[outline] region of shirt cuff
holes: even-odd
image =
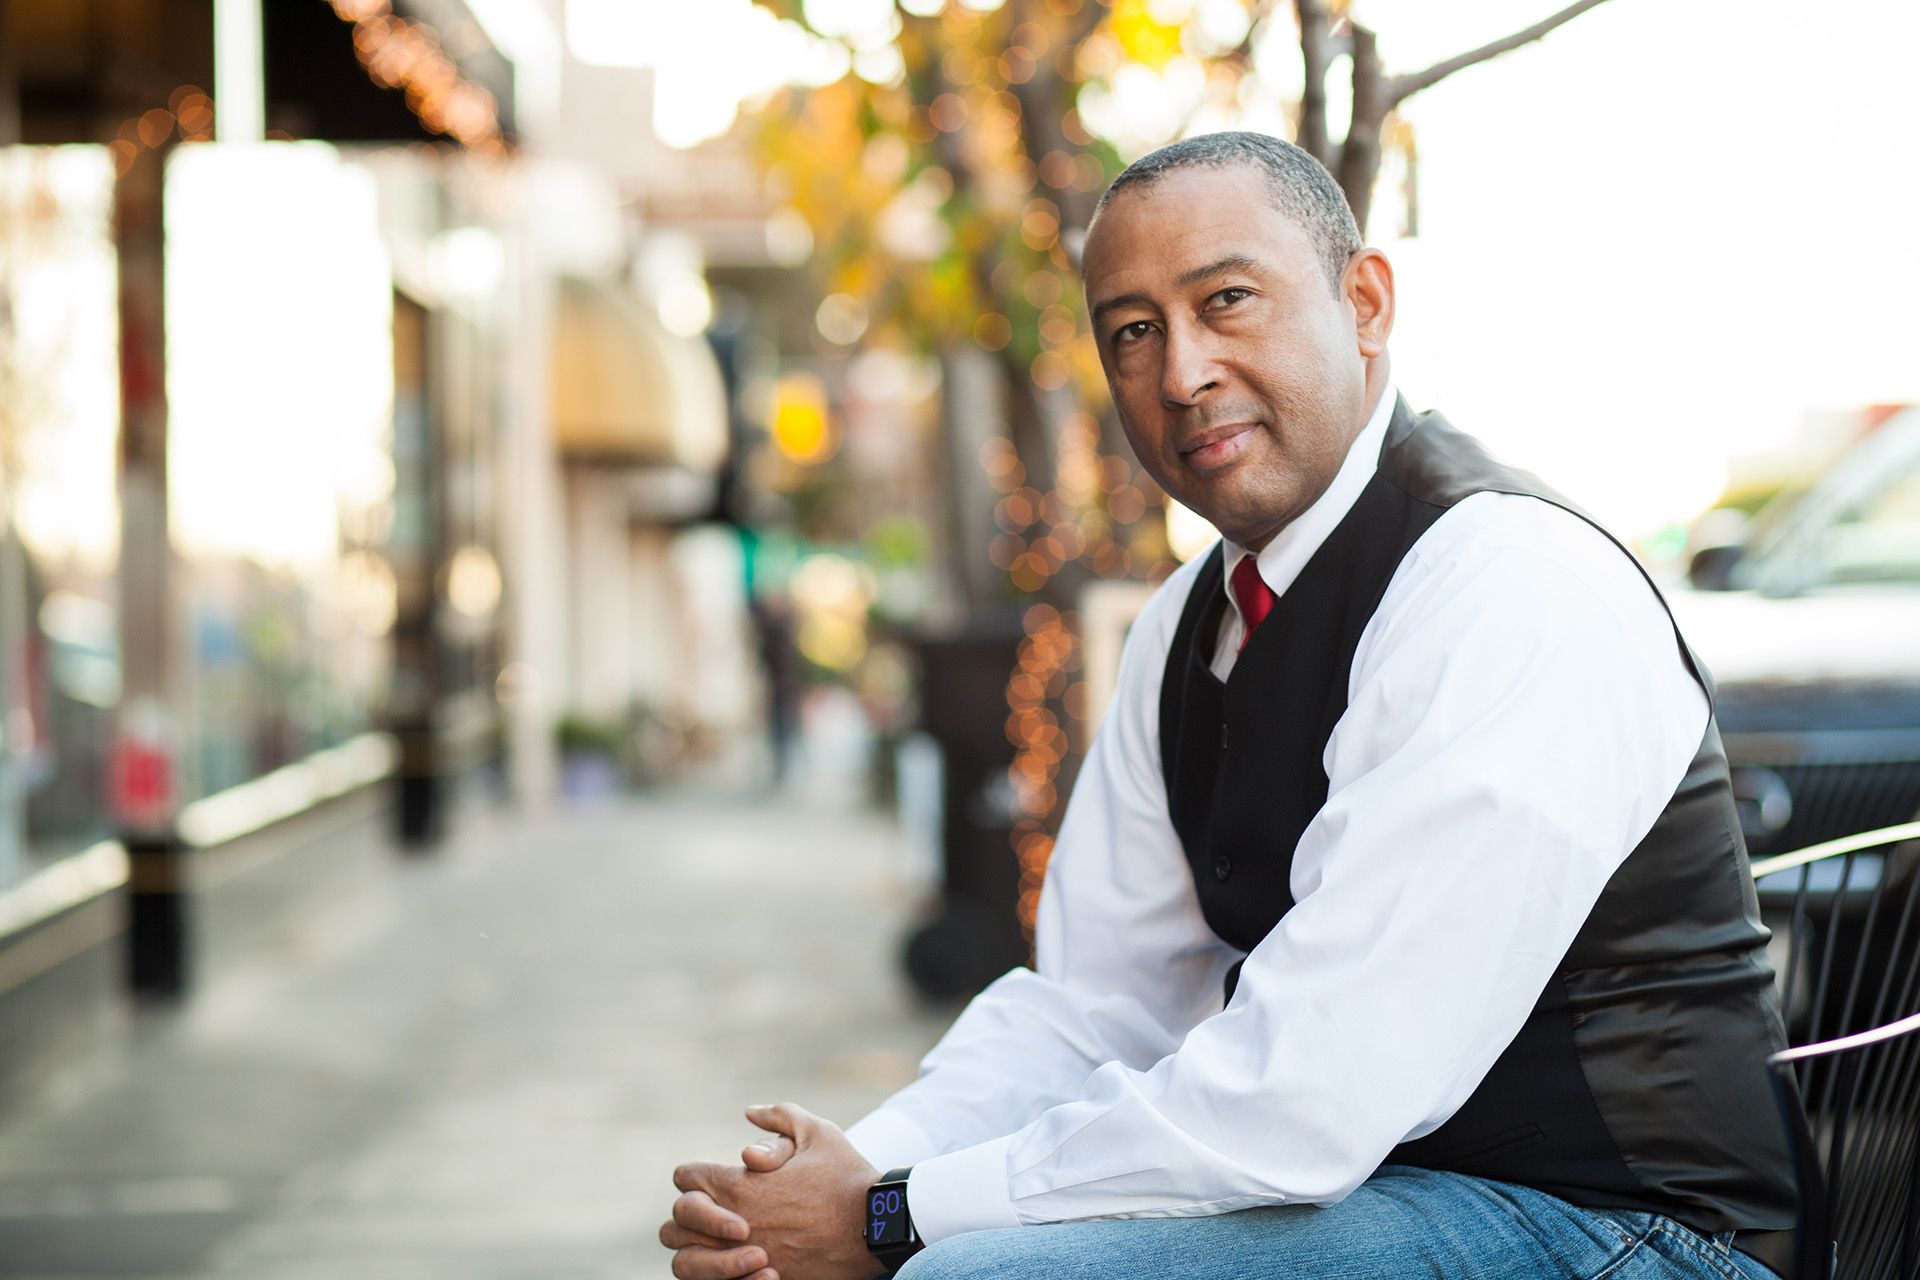
[[[896,1168],[914,1164],[939,1150],[939,1146],[917,1123],[896,1111],[882,1108],[873,1112],[845,1130],[845,1136],[858,1153],[871,1165],[883,1172]]]
[[[1007,1170],[1014,1134],[916,1164],[908,1178],[908,1207],[918,1236],[929,1243],[970,1231],[1017,1227],[1024,1225],[1014,1209]]]

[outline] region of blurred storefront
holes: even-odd
[[[396,531],[395,406],[392,369],[393,291],[376,215],[376,191],[368,176],[325,144],[287,143],[251,149],[184,147],[169,164],[166,187],[168,462],[170,534],[178,559],[178,597],[185,614],[183,757],[178,762],[182,803],[223,792],[375,729],[388,678],[394,588],[382,553]]]
[[[126,880],[136,937],[160,902],[161,954],[182,951],[183,850],[219,843],[394,770],[441,774],[490,751],[498,582],[492,488],[503,374],[449,273],[425,251],[467,220],[506,167],[508,113],[481,79],[506,65],[475,42],[473,22],[446,28],[466,49],[444,56],[434,28],[379,5],[267,5],[238,31],[205,0],[0,7],[8,133],[0,159],[6,492],[10,530],[0,562],[5,748],[0,757],[0,892],[0,935]],[[432,213],[423,231],[394,218],[377,166],[398,156]],[[254,113],[221,111],[204,89],[218,72]],[[161,988],[184,981],[177,953],[159,963]]]
[[[222,7],[207,0],[97,0],[65,6],[0,6],[0,517],[0,940],[87,894],[129,883],[138,932],[142,899],[184,895],[182,855],[390,777],[399,836],[430,846],[454,781],[497,762],[511,794],[538,804],[559,785],[559,738],[569,725],[669,722],[681,733],[735,721],[751,659],[742,603],[697,526],[713,514],[730,445],[726,386],[703,333],[701,263],[651,240],[614,180],[517,132],[558,129],[558,42],[541,36],[544,4],[298,0]],[[217,102],[216,62],[233,88]]]
[[[739,687],[744,661],[724,619],[743,612],[726,590],[729,573],[709,574],[699,568],[701,540],[686,528],[715,509],[718,474],[729,450],[726,396],[719,368],[704,341],[670,332],[632,290],[575,276],[560,281],[553,342],[552,421],[562,465],[569,575],[567,613],[572,651],[567,695],[572,744],[585,745],[598,731],[642,754],[687,749],[673,744],[738,719],[724,699],[717,705],[700,673],[721,666],[732,668],[722,687]],[[720,635],[709,609],[720,595]],[[635,768],[667,762],[634,759]]]
[[[112,714],[119,701],[121,673],[114,599],[119,543],[116,490],[117,366],[116,267],[110,223],[115,169],[105,149],[92,147],[0,148],[0,256],[6,265],[0,305],[0,468],[4,483],[5,534],[0,539],[0,655],[4,655],[4,735],[0,737],[0,887],[113,835],[104,796]]]

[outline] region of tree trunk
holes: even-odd
[[[1381,133],[1391,105],[1389,84],[1379,57],[1375,32],[1353,23],[1352,28],[1352,116],[1335,175],[1352,208],[1356,222],[1364,238],[1369,218],[1373,188],[1382,159]]]
[[[1336,162],[1329,144],[1327,124],[1327,103],[1325,82],[1331,58],[1327,17],[1321,0],[1295,0],[1303,62],[1304,84],[1296,129],[1296,143],[1332,170]]]
[[[969,341],[958,348],[943,351],[940,358],[942,379],[939,453],[945,472],[940,490],[943,508],[936,535],[944,553],[941,560],[951,592],[938,621],[956,629],[1000,597],[1005,577],[987,558],[994,531],[993,511],[996,495],[980,466],[980,451],[989,439],[1005,432],[1005,378],[997,361]]]

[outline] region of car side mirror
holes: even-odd
[[[1734,570],[1743,557],[1743,548],[1738,543],[1704,547],[1693,555],[1688,564],[1687,577],[1691,586],[1698,590],[1717,591],[1729,590],[1732,586]]]

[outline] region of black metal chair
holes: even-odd
[[[1782,997],[1790,1038],[1801,1046],[1772,1056],[1768,1063],[1792,1145],[1801,1195],[1794,1266],[1788,1280],[1920,1280],[1920,821],[1853,836],[1755,862],[1753,868],[1764,911],[1776,920],[1785,908]]]

